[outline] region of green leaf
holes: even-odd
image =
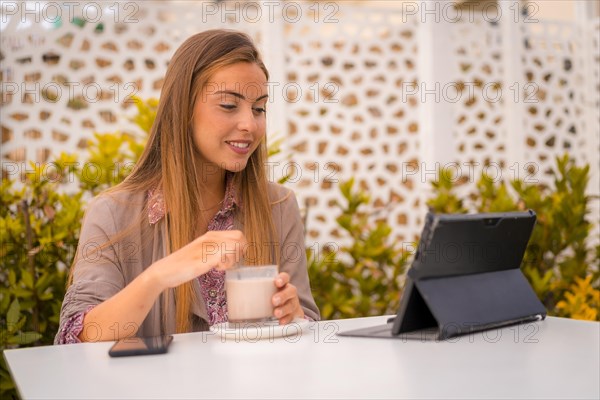
[[[33,276],[26,270],[22,270],[21,273],[21,277],[22,281],[25,285],[27,288],[32,289],[34,288]]]
[[[15,296],[22,299],[28,299],[32,297],[33,295],[33,293],[29,290],[17,287],[12,289],[12,294]]]
[[[8,271],[8,277],[9,283],[11,286],[15,286],[16,282],[16,275],[15,271],[11,269],[11,270]]]
[[[48,292],[44,293],[38,294],[38,299],[41,301],[47,301],[53,299],[53,295],[52,292]]]
[[[345,199],[350,199],[351,197],[351,190],[354,184],[354,178],[351,178],[351,179],[347,181],[340,184],[340,190],[342,194]]]
[[[39,277],[35,283],[35,288],[38,294],[40,294],[44,292],[52,283],[53,279],[53,275],[47,271],[46,271]]]
[[[20,307],[19,302],[16,298],[11,304],[8,311],[7,316],[7,323],[9,327],[13,324],[13,326],[17,324],[20,316]]]
[[[27,331],[29,332],[22,332],[12,337],[8,338],[8,343],[12,345],[25,345],[33,343],[37,341],[43,337],[39,332]]]

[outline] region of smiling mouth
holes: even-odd
[[[226,143],[234,147],[241,149],[245,149],[249,147],[250,147],[250,143],[246,142],[239,142],[231,141],[227,141]]]

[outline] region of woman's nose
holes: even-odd
[[[253,133],[257,130],[258,126],[254,113],[253,108],[249,107],[243,109],[243,111],[239,113],[238,127],[241,131],[245,131]]]

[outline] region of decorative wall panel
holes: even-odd
[[[31,161],[44,163],[51,154],[85,148],[86,141],[95,132],[121,131],[139,135],[138,129],[127,119],[136,111],[128,99],[132,94],[143,98],[158,97],[168,61],[177,47],[189,36],[205,29],[235,26],[220,14],[206,14],[200,3],[190,2],[170,4],[163,2],[141,2],[99,3],[71,2],[71,7],[57,8],[58,2],[4,2],[2,19],[7,21],[2,30],[2,159],[17,162]],[[260,42],[260,26],[248,24],[243,28]],[[85,16],[95,22],[85,22]],[[7,3],[14,6],[7,9]]]
[[[580,162],[590,162],[586,153],[589,137],[585,132],[583,113],[585,105],[585,90],[583,68],[583,52],[579,28],[573,24],[558,23],[525,24],[525,46],[527,50],[522,55],[524,76],[526,81],[531,83],[528,88],[523,88],[522,99],[526,112],[524,120],[524,130],[526,147],[525,154],[526,159],[534,161],[539,167],[539,175],[548,175],[554,163],[554,158],[568,152]]]
[[[399,240],[413,240],[419,232],[423,214],[423,199],[419,179],[407,178],[402,172],[402,164],[419,164],[419,103],[415,95],[405,93],[406,83],[417,82],[417,22],[415,18],[403,22],[402,14],[395,10],[364,10],[359,13],[354,9],[341,9],[336,16],[339,22],[334,24],[323,23],[316,26],[310,19],[286,26],[286,41],[285,64],[287,81],[298,83],[303,95],[288,104],[288,118],[289,128],[286,149],[292,155],[291,160],[299,166],[302,175],[294,186],[305,202],[308,210],[307,232],[310,241],[325,237],[338,241],[342,239],[335,219],[334,204],[343,201],[336,183],[355,178],[355,187],[368,191],[378,212],[373,216],[387,219],[395,229],[395,234]]]
[[[484,172],[493,179],[511,178],[507,175],[511,165],[506,144],[509,138],[504,117],[507,102],[512,102],[511,90],[504,80],[502,53],[502,33],[499,24],[491,24],[480,16],[470,16],[451,25],[451,33],[454,57],[452,61],[456,75],[451,82],[456,86],[455,92],[448,93],[446,98],[452,108],[454,118],[453,133],[453,153],[457,167],[450,167],[448,175],[459,184],[459,192],[462,197],[466,198],[474,188],[474,184]]]

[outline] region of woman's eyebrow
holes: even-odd
[[[224,94],[226,94],[234,96],[242,100],[246,100],[246,97],[243,95],[239,93],[232,91],[218,91],[214,93],[213,94],[213,95]],[[263,99],[268,97],[268,94],[264,94],[266,95],[263,95],[254,100],[253,102],[257,102]]]

